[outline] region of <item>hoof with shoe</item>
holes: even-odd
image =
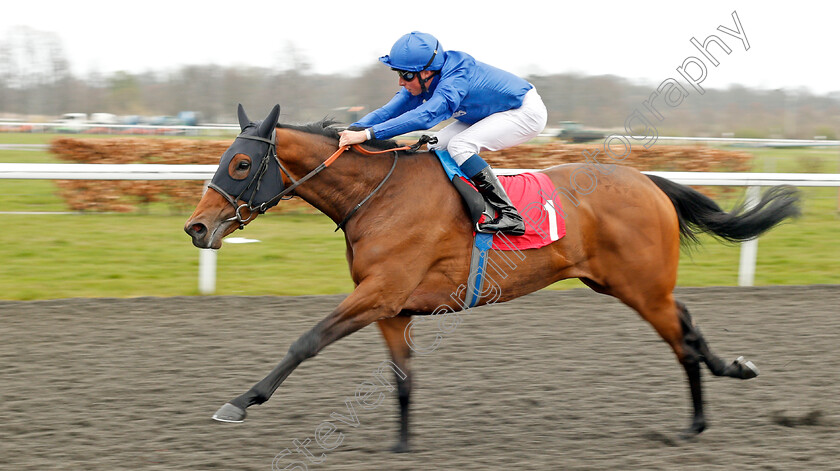
[[[740,356],[734,360],[730,367],[735,374],[732,376],[742,379],[751,379],[757,377],[759,373],[759,371],[755,364],[751,361],[747,361],[743,356]]]
[[[220,422],[233,423],[243,423],[247,414],[245,410],[233,405],[229,403],[225,403],[212,417],[212,419]]]

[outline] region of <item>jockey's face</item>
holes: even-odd
[[[431,71],[425,70],[427,71],[420,71],[412,80],[408,81],[404,80],[400,75],[399,77],[399,85],[407,90],[413,96],[419,96],[422,92],[422,87],[420,83],[420,76],[424,79],[428,79],[434,73]],[[431,82],[426,82],[427,89]]]

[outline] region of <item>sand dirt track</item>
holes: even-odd
[[[435,353],[415,357],[416,388],[413,398],[413,453],[399,456],[387,452],[395,436],[397,406],[393,395],[371,411],[357,407],[359,427],[340,426],[345,441],[310,469],[412,469],[659,470],[694,469],[840,470],[840,347],[840,286],[679,289],[677,297],[686,303],[715,351],[728,360],[742,354],[761,367],[761,377],[748,381],[712,377],[704,370],[709,430],[692,442],[677,441],[676,432],[689,423],[689,397],[682,370],[665,344],[629,309],[609,298],[584,290],[536,293],[514,302],[471,310]],[[245,424],[221,424],[209,420],[215,409],[262,378],[284,354],[289,344],[330,310],[343,296],[84,299],[0,303],[0,470],[84,469],[233,470],[270,470],[276,454],[313,435],[316,427],[334,412],[346,412],[344,401],[368,378],[387,355],[377,329],[371,326],[333,345],[295,371],[267,404],[251,408]]]

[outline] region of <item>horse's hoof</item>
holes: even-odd
[[[678,437],[680,440],[687,441],[693,440],[695,438],[699,435],[699,432],[697,432],[690,428],[683,430],[679,432]]]
[[[740,379],[751,379],[757,377],[759,374],[759,370],[756,366],[752,361],[747,361],[743,356],[739,356],[732,364],[733,367],[737,367],[740,371]]]
[[[391,448],[391,452],[396,453],[406,453],[410,451],[410,449],[407,442],[404,442],[400,441]]]
[[[212,419],[220,422],[233,423],[243,423],[247,414],[245,410],[233,405],[229,403],[225,403],[212,417]]]
[[[701,433],[705,430],[706,426],[705,420],[694,420],[690,426],[686,429],[680,432],[679,437],[684,440],[689,440],[697,437]]]
[[[678,434],[679,439],[686,441],[692,440],[699,436],[702,431],[695,430],[692,426],[688,428],[683,430]]]

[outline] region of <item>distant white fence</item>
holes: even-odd
[[[211,180],[217,165],[117,164],[34,164],[0,163],[0,179],[123,180]],[[677,172],[643,172],[652,175],[657,175],[682,184],[700,186],[747,186],[747,204],[752,204],[757,200],[761,186],[790,185],[800,187],[840,187],[840,174],[782,173]],[[758,239],[742,242],[739,270],[739,286],[752,286],[754,281]],[[215,290],[215,279],[216,251],[202,248],[200,259],[199,276],[199,288],[202,294],[212,294]],[[531,169],[496,169],[496,174],[509,175],[535,170]]]
[[[72,180],[209,180],[216,171],[217,165],[179,165],[157,164],[44,164],[0,163],[0,179],[49,179]]]
[[[763,147],[767,146],[778,147],[836,147],[840,146],[840,140],[814,139],[778,139],[756,138],[714,137],[690,137],[668,136],[657,136],[655,142],[664,141],[687,142],[718,143],[723,144],[728,143],[746,146],[759,146]],[[649,136],[620,136],[625,138],[629,137],[639,141],[645,141],[652,138]]]
[[[61,123],[57,122],[45,123],[0,121],[0,130],[11,132],[75,134],[79,133],[116,134],[157,134],[170,135],[174,134],[187,135],[214,134],[233,131],[235,135],[240,130],[239,126],[232,124],[211,124],[190,126],[184,125],[164,125],[130,124],[77,123],[73,122]]]
[[[89,123],[27,122],[0,121],[0,130],[40,133],[86,133],[129,134],[133,133],[144,134],[214,135],[222,133],[239,133],[240,127],[235,124],[205,124],[192,126],[180,125],[116,124]],[[748,146],[799,147],[840,147],[840,140],[831,140],[819,138],[811,139],[779,139],[757,138],[712,137],[657,136],[655,142],[663,141],[732,144]],[[545,131],[538,136],[544,138],[557,138],[560,130],[552,128]],[[415,131],[399,136],[404,139],[417,138],[423,134],[429,134],[431,131]],[[623,136],[617,133],[616,137],[633,138],[638,141],[647,141],[652,136]],[[610,135],[610,131],[605,131],[604,136]]]

